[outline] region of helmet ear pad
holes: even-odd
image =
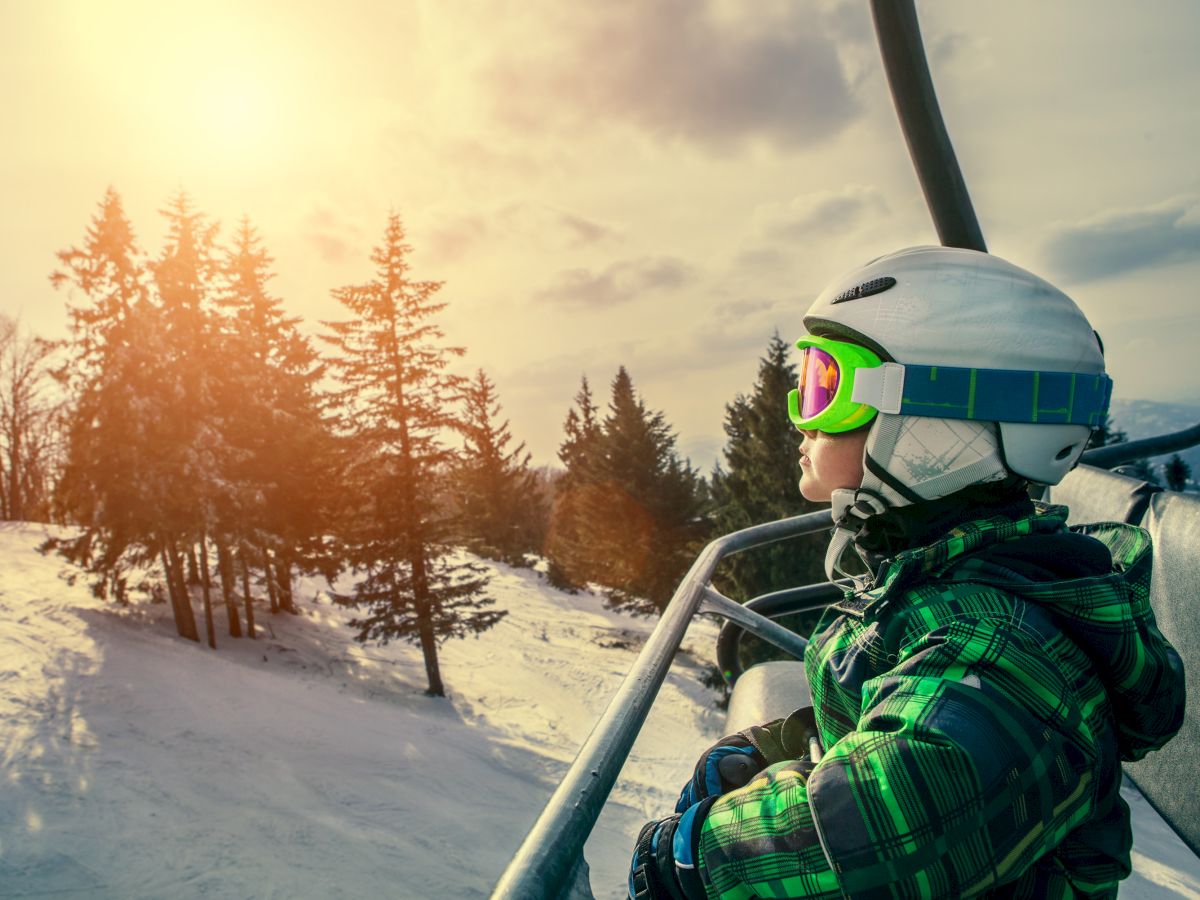
[[[1084,425],[1052,425],[1025,423],[998,423],[1000,449],[1006,466],[1013,473],[1034,482],[1051,485],[1059,483],[1076,464],[1086,447],[1092,430]],[[1047,446],[1061,448],[1053,457],[1047,453]]]
[[[995,423],[978,421],[879,413],[873,421],[864,449],[864,472],[860,487],[880,496],[892,507],[902,507],[940,498],[975,483],[1002,479],[1010,474],[1004,463]]]

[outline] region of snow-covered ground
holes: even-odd
[[[236,640],[223,636],[224,615],[218,611],[218,652],[176,637],[167,605],[114,606],[59,578],[65,562],[34,552],[46,532],[39,526],[0,525],[0,714],[4,723],[0,780],[0,897],[456,898],[486,896],[631,664],[654,622],[605,610],[599,596],[554,591],[536,572],[495,565],[491,593],[509,616],[477,639],[448,642],[441,657],[448,699],[426,698],[422,655],[408,644],[361,647],[343,624],[352,614],[328,602],[323,579],[299,584],[300,616],[257,614],[261,638]],[[714,624],[696,622],[630,762],[587,848],[597,897],[621,896],[631,839],[643,821],[668,811],[696,753],[719,735],[723,717],[697,676],[712,655]]]
[[[3,768],[0,772],[0,897],[192,898],[453,898],[486,896],[626,672],[654,623],[605,610],[599,597],[552,590],[536,572],[493,565],[492,595],[510,615],[482,637],[445,644],[441,658],[448,699],[427,698],[420,652],[408,645],[359,646],[344,623],[351,614],[330,604],[319,579],[299,584],[300,616],[259,614],[259,640],[232,640],[218,631],[218,652],[175,637],[167,605],[113,606],[60,579],[65,563],[34,552],[45,533],[41,526],[0,525],[0,713],[3,723]],[[712,657],[715,625],[696,621],[586,851],[597,898],[621,897],[631,840],[642,821],[668,812],[697,752],[722,733],[723,715],[698,677]],[[1200,897],[1200,881],[1185,849],[1135,854],[1138,870],[1121,897]],[[1156,849],[1174,835],[1149,835]]]

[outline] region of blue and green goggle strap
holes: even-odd
[[[831,404],[807,420],[800,416],[799,391],[789,392],[789,416],[796,428],[834,433],[852,430],[872,420],[877,412],[905,415],[982,421],[1099,426],[1108,410],[1113,381],[1106,375],[884,363],[871,351],[857,345],[820,337],[807,337],[797,342],[798,348],[814,347],[828,353],[838,364],[840,378]]]

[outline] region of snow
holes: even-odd
[[[117,607],[58,577],[67,564],[34,551],[47,532],[40,526],[3,525],[0,536],[0,713],[5,723],[0,781],[0,897],[486,897],[620,682],[654,623],[607,610],[594,594],[567,595],[549,587],[538,573],[495,564],[491,594],[510,615],[477,639],[447,642],[440,657],[449,699],[426,698],[422,655],[410,645],[360,646],[344,623],[353,613],[330,604],[323,579],[299,583],[299,616],[258,613],[259,641],[224,637],[218,611],[218,652],[176,637],[166,604]],[[640,823],[669,810],[697,752],[719,735],[723,716],[697,677],[712,655],[715,625],[695,622],[633,755],[586,851],[597,898],[622,896],[629,849]]]
[[[492,564],[491,594],[510,615],[477,639],[447,642],[440,657],[449,698],[427,698],[421,653],[407,644],[361,647],[345,623],[353,614],[330,603],[323,580],[301,580],[297,592],[301,615],[273,615],[258,609],[259,640],[230,639],[218,611],[218,652],[176,637],[166,604],[117,607],[60,578],[68,565],[34,550],[47,534],[43,526],[6,524],[0,528],[0,710],[4,722],[0,779],[0,897],[233,898],[485,897],[628,670],[654,622],[606,610],[595,594],[568,595],[550,588],[538,572]],[[716,625],[695,621],[586,851],[597,898],[622,897],[631,840],[644,820],[668,813],[697,753],[723,732],[724,717],[698,677],[712,659]],[[1130,790],[1135,819],[1135,873],[1120,891],[1123,898],[1200,897],[1197,860]]]

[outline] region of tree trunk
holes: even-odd
[[[432,623],[432,618],[428,607],[422,603],[418,610],[418,625],[421,648],[423,653],[428,683],[427,694],[431,696],[444,697],[445,692],[440,673],[440,668],[437,653],[437,646]]]
[[[195,551],[195,546],[189,542],[187,550],[188,576],[187,581],[188,585],[199,585],[201,582],[199,575],[198,563]]]
[[[21,492],[20,469],[22,464],[21,457],[21,432],[16,413],[14,409],[10,438],[9,485],[7,501],[7,518],[11,520],[21,520],[24,514]]]
[[[284,611],[291,613],[297,612],[293,594],[292,569],[290,553],[285,552],[278,554],[275,562],[280,606]]]
[[[248,636],[252,639],[256,639],[256,632],[250,580],[250,567],[248,555],[248,547],[242,543],[239,552],[243,585],[244,605],[246,616]]]
[[[182,637],[199,642],[199,637],[197,627],[186,585],[183,579],[177,549],[169,536],[163,538],[161,553],[178,634]]]
[[[432,615],[425,565],[424,553],[418,550],[411,554],[410,562],[412,566],[414,597],[418,622],[418,633],[423,654],[428,682],[427,694],[431,696],[445,697],[444,685],[441,678]]]
[[[160,555],[174,619],[178,633],[185,638],[183,619],[180,613],[181,606],[180,599],[173,575],[165,541],[160,549]]]
[[[215,638],[215,630],[211,600],[210,585],[207,551],[207,534],[201,534],[200,551],[202,570],[202,578],[203,600],[207,637],[210,648],[217,649]]]
[[[263,570],[270,603],[270,611],[273,615],[279,612],[279,605],[277,592],[274,578],[275,578],[272,564],[270,554],[265,545],[260,545],[260,551],[263,561]]]
[[[218,567],[224,603],[227,611],[228,626],[230,636],[236,638],[242,637],[240,618],[234,594],[234,582],[232,556],[225,541],[217,540]]]

